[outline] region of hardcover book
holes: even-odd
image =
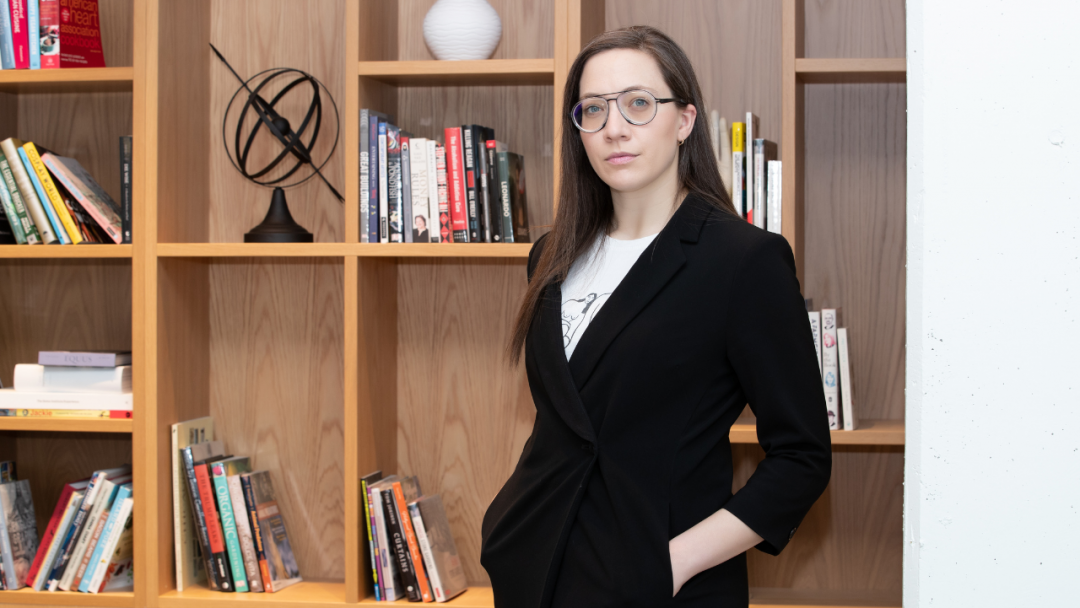
[[[66,485],[56,509],[64,508],[58,520],[56,511],[40,541],[38,552],[27,578],[27,585],[32,587],[36,591],[42,591],[46,584],[63,540],[76,514],[83,499],[87,481],[82,481],[82,490],[74,491],[69,494]]]
[[[79,507],[60,547],[52,569],[47,580],[46,585],[50,591],[56,591],[72,558],[77,542],[85,527],[98,494],[105,481],[119,479],[131,474],[131,465],[125,465],[117,468],[95,471],[91,477]]]
[[[459,127],[452,127],[444,130],[446,140],[445,149],[449,205],[452,233],[452,242],[457,243],[471,242],[465,182],[462,135],[463,128]]]
[[[62,244],[72,244],[72,241],[57,212],[50,199],[47,195],[36,173],[24,147],[18,147],[16,151],[25,171],[34,195],[44,210],[55,234]]]
[[[733,122],[732,127],[732,201],[736,211],[742,218],[746,219],[745,181],[746,171],[745,161],[746,157],[745,150],[745,122]]]
[[[250,479],[247,473],[242,473],[238,475],[244,499],[243,503],[245,507],[247,518],[251,531],[253,545],[258,566],[259,576],[265,592],[274,592],[273,585],[270,574],[269,565],[258,518],[255,499]]]
[[[120,136],[119,141],[121,177],[120,208],[122,243],[127,244],[132,243],[132,165],[133,145],[132,136]]]
[[[822,372],[822,360],[821,337],[821,311],[808,311],[808,315],[816,353],[819,365],[819,373]]]
[[[43,163],[38,150],[33,142],[26,142],[19,153],[24,160],[29,162],[27,169],[36,188],[40,187],[37,191],[43,205],[50,204],[72,244],[80,244],[83,239],[65,205],[61,195]]]
[[[370,112],[368,108],[361,108],[360,113],[360,170],[359,174],[360,180],[360,243],[370,243],[368,226],[370,193],[370,148],[369,144],[370,122]]]
[[[43,241],[34,223],[32,215],[16,185],[14,175],[6,158],[0,154],[0,175],[4,181],[0,186],[0,191],[5,201],[10,197],[11,204],[20,223],[28,244],[41,244]]]
[[[5,69],[15,69],[14,54],[10,6],[9,0],[0,0],[0,68]],[[2,576],[0,576],[0,585],[2,585]]]
[[[80,567],[83,571],[73,583],[73,586],[77,585],[78,590],[85,593],[100,585],[100,577],[94,582],[95,576],[102,560],[106,560],[106,566],[115,545],[110,547],[110,541],[118,527],[123,525],[121,518],[126,503],[130,513],[131,503],[126,501],[132,500],[132,485],[128,483],[119,487],[99,532],[95,532],[96,539],[91,546],[92,552],[88,549],[88,558],[84,559],[85,567]]]
[[[461,129],[463,164],[463,184],[465,188],[465,199],[469,237],[469,242],[484,242],[478,207],[478,195],[477,188],[479,180],[477,174],[476,141],[477,135],[477,125],[462,125]]]
[[[837,328],[837,342],[838,366],[840,385],[841,416],[843,429],[847,431],[855,430],[858,426],[854,408],[852,389],[852,382],[848,346],[847,328]]]
[[[403,210],[402,201],[400,129],[394,125],[387,125],[386,149],[387,159],[387,170],[388,228],[389,242],[404,242],[402,232],[402,218]]]
[[[23,141],[12,138],[8,138],[0,142],[0,148],[3,152],[7,166],[13,178],[13,183],[6,183],[10,192],[18,192],[44,243],[49,244],[60,241],[48,216],[45,208],[38,199],[26,170],[18,153],[18,149],[23,145]],[[7,182],[7,176],[5,172],[5,182]]]
[[[214,419],[208,416],[173,424],[171,428],[171,460],[173,515],[174,551],[176,586],[178,592],[206,580],[202,554],[200,548],[190,505],[189,487],[187,482],[182,450],[191,446],[208,442],[214,440]]]
[[[507,151],[506,145],[493,139],[484,142],[483,152],[485,157],[484,170],[484,178],[482,186],[491,238],[491,242],[512,242],[512,233],[509,241],[507,239],[504,224],[504,210],[502,204],[500,182],[498,174],[498,166],[497,151]],[[507,207],[505,217],[507,225],[511,224]]]
[[[417,589],[423,602],[430,602],[434,601],[426,574],[420,549],[408,510],[407,505],[409,501],[416,500],[421,494],[416,476],[410,476],[393,483],[393,498],[402,533],[405,537],[410,564],[417,583]]]
[[[132,389],[131,366],[120,366],[113,368],[70,367],[62,366],[49,366],[37,364],[16,364],[13,378],[14,389],[18,392],[50,392],[119,394],[130,393]]]
[[[228,485],[226,469],[221,460],[209,465],[212,476],[213,487],[217,508],[221,522],[221,530],[226,550],[234,591],[240,593],[249,591],[243,553],[240,547],[240,541],[234,511]]]
[[[35,515],[29,480],[22,480],[0,484],[0,552],[2,556],[5,588],[9,590],[16,590],[24,587],[38,548],[38,540]]]
[[[770,140],[759,138],[754,140],[753,173],[754,186],[752,191],[754,202],[754,223],[758,228],[769,229],[767,221],[768,213],[766,196],[768,189],[766,170],[769,162],[776,160],[777,149],[776,143]]]
[[[767,185],[766,202],[767,216],[766,225],[768,231],[778,234],[782,234],[782,161],[776,160],[768,160],[766,173]]]
[[[221,520],[218,510],[209,465],[215,460],[221,458],[212,458],[199,462],[195,462],[194,470],[198,493],[203,508],[203,520],[206,530],[213,573],[217,580],[218,590],[226,592],[236,592],[229,562]]]
[[[428,543],[430,543],[433,565],[429,570],[439,578],[439,586],[435,588],[436,600],[442,603],[465,591],[467,587],[467,580],[440,496],[436,495],[420,497],[415,503],[418,509]]]
[[[87,68],[106,67],[102,47],[98,6],[98,0],[60,0],[60,68]]]
[[[379,242],[384,243],[390,242],[389,233],[389,196],[388,192],[389,182],[388,139],[389,125],[381,120],[378,124],[378,135],[379,179],[378,187],[379,205]]]
[[[8,0],[10,34],[13,46],[14,56],[14,69],[30,69],[30,62],[29,37],[28,31],[29,25],[27,2],[32,0]]]
[[[92,549],[99,536],[109,510],[120,486],[132,480],[129,472],[121,476],[111,478],[107,477],[96,484],[93,490],[93,503],[90,508],[82,530],[78,535],[67,566],[57,586],[60,590],[68,591],[77,587],[76,579],[81,579],[87,565],[86,558],[87,551]]]
[[[391,546],[383,495],[392,486],[392,482],[399,478],[395,475],[391,475],[371,485],[370,490],[375,520],[380,576],[382,584],[383,596],[385,601],[395,601],[404,596],[404,588],[400,569],[397,565],[395,554]]]
[[[39,31],[40,25],[40,12],[38,0],[25,0],[27,15],[27,33],[29,53],[29,69],[36,70],[41,69],[40,45]]]
[[[249,479],[254,499],[262,542],[267,558],[270,582],[264,581],[267,592],[276,592],[303,580],[290,543],[283,516],[278,505],[273,485],[268,471],[257,471],[242,475]]]
[[[95,551],[94,561],[79,588],[83,592],[97,593],[101,589],[117,546],[124,535],[127,524],[131,517],[134,498],[126,495],[122,501],[117,500],[111,513],[99,549]]]
[[[391,550],[391,557],[400,574],[401,590],[410,601],[420,601],[421,597],[406,540],[395,501],[393,482],[380,489],[381,493],[389,545]]]
[[[39,16],[40,24],[39,28],[40,36],[39,43],[42,69],[60,69],[60,17],[59,0],[40,0],[40,7]]]
[[[441,231],[439,223],[440,207],[440,193],[438,179],[438,154],[437,150],[439,145],[436,141],[428,139],[427,144],[427,174],[426,178],[428,186],[427,200],[428,204],[428,228],[430,236],[430,242],[437,243],[441,241]]]
[[[420,243],[427,243],[431,241],[430,232],[430,224],[428,168],[428,140],[424,138],[410,138],[410,172],[411,212],[406,218],[407,223],[407,229],[410,233],[411,242]]]
[[[744,184],[745,190],[744,194],[746,217],[747,221],[758,226],[758,221],[755,215],[754,200],[755,187],[754,183],[755,177],[753,169],[753,148],[754,140],[760,136],[759,117],[751,112],[746,112],[744,149],[746,154],[745,167],[745,180]]]
[[[133,407],[133,393],[116,394],[94,393],[62,393],[39,391],[17,391],[13,389],[0,389],[0,409],[19,410],[64,410],[131,411]]]
[[[131,351],[38,351],[38,364],[52,366],[93,367],[114,367],[132,364]]]
[[[128,515],[109,564],[102,578],[101,585],[92,593],[105,592],[125,591],[134,589],[133,570],[133,534],[132,529],[133,515]]]

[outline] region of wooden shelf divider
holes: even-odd
[[[906,82],[906,58],[796,58],[795,63],[797,76],[802,82],[819,84],[830,83],[883,83]]]
[[[0,431],[30,431],[53,432],[132,433],[134,426],[133,419],[60,418],[13,417],[0,417]]]
[[[554,59],[490,59],[486,60],[452,61],[423,60],[417,61],[360,61],[358,75],[396,86],[533,85],[553,84],[554,78]]]
[[[128,244],[114,245],[106,245],[77,245],[73,246],[55,245],[0,245],[0,259],[90,259],[113,258],[132,258],[132,245]]]
[[[28,588],[13,591],[7,590],[0,591],[0,606],[15,606],[19,605],[34,606],[76,606],[98,608],[135,608],[134,592],[114,592],[94,594],[61,591],[55,592],[39,592]]]
[[[107,67],[105,68],[74,68],[39,70],[0,70],[0,91],[11,92],[44,92],[92,90],[132,90],[134,78],[134,67]]]

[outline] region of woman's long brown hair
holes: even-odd
[[[688,57],[674,41],[658,29],[647,26],[632,26],[599,34],[581,51],[570,68],[564,90],[562,124],[561,165],[558,212],[532,276],[517,315],[506,353],[512,366],[518,363],[530,324],[536,313],[543,288],[550,283],[564,280],[574,260],[588,249],[599,233],[610,231],[613,218],[613,206],[610,188],[596,173],[589,161],[579,133],[568,112],[578,101],[581,76],[586,62],[598,53],[615,49],[632,49],[645,52],[656,60],[673,97],[690,102],[699,112],[690,134],[679,149],[678,174],[680,190],[696,195],[722,211],[737,214],[722,183],[715,154],[712,150],[706,111],[699,84]],[[676,102],[681,109],[687,106]]]

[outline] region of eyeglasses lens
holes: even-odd
[[[634,124],[641,125],[645,124],[652,120],[656,112],[656,100],[646,92],[642,91],[627,91],[619,96],[617,102],[624,117],[630,122]]]
[[[616,100],[622,115],[628,122],[638,125],[645,125],[654,118],[657,108],[657,101],[649,92],[633,90],[621,93]],[[575,123],[582,131],[595,132],[604,127],[608,119],[609,107],[609,101],[600,97],[590,97],[582,100],[575,106],[572,117]]]

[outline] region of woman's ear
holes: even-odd
[[[697,109],[693,104],[689,104],[681,110],[680,117],[680,123],[678,133],[678,141],[684,141],[692,132],[697,115]]]

